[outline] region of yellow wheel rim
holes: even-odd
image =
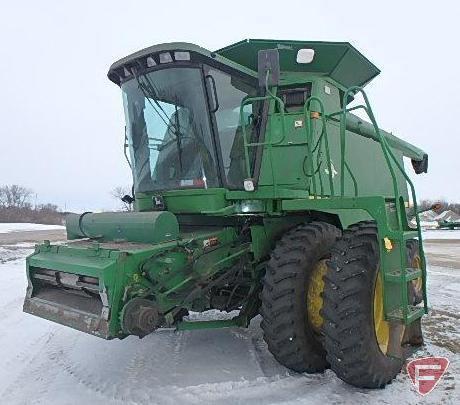
[[[323,303],[322,294],[324,290],[324,282],[323,277],[326,273],[327,269],[326,258],[318,262],[313,269],[308,283],[307,300],[307,311],[309,322],[315,332],[319,333],[323,323],[323,318],[320,313]]]
[[[379,274],[376,281],[374,291],[374,303],[373,307],[374,317],[374,323],[375,333],[377,340],[379,346],[382,353],[387,354],[390,337],[390,327],[387,321],[385,321],[383,299],[383,286],[380,274]]]
[[[413,257],[411,265],[413,269],[414,268],[420,269],[421,267],[421,260],[419,255],[417,255]],[[422,289],[422,278],[420,277],[412,281],[414,287],[417,292],[421,291]]]

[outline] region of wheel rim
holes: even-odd
[[[382,353],[386,354],[388,350],[388,347],[390,339],[390,328],[389,324],[385,319],[384,307],[383,300],[383,285],[380,274],[377,277],[374,290],[374,303],[373,307],[374,317],[374,323],[375,333],[379,347]]]
[[[422,289],[422,278],[420,277],[412,281],[412,283],[416,292],[419,293]],[[411,264],[412,268],[416,268],[419,269],[421,268],[421,260],[419,255],[418,254],[414,256],[414,257]]]
[[[309,322],[315,332],[319,333],[324,321],[320,313],[320,311],[323,305],[323,301],[322,294],[324,290],[324,282],[323,277],[327,271],[326,258],[317,262],[311,273],[308,283],[307,298],[307,311]]]

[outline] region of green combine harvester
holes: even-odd
[[[160,328],[194,329],[247,326],[259,313],[267,347],[280,364],[298,372],[320,372],[330,367],[342,380],[359,387],[383,387],[398,374],[406,358],[423,343],[420,318],[427,313],[426,270],[418,215],[416,229],[408,227],[409,196],[417,213],[415,189],[404,169],[403,157],[410,158],[416,173],[427,172],[428,158],[424,151],[379,128],[363,88],[381,71],[348,43],[271,40],[245,40],[213,52],[188,43],[161,44],[137,52],[112,64],[107,77],[121,88],[126,119],[125,153],[133,173],[133,195],[122,198],[135,208],[130,212],[70,214],[66,224],[68,241],[65,245],[39,244],[27,261],[28,286],[23,311],[106,339],[145,336]],[[189,311],[203,312],[212,309],[233,313],[225,320],[192,321],[187,317]],[[368,115],[370,123],[353,114],[357,110]],[[360,92],[364,101],[358,105],[350,104]]]
[[[445,229],[452,230],[460,228],[460,222],[458,221],[440,221],[439,224],[439,228],[441,229]]]

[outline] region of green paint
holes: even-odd
[[[69,214],[66,218],[66,223],[67,237],[69,240],[82,238],[89,238],[101,241],[128,241],[146,243],[158,243],[177,239],[179,232],[179,226],[176,218],[171,212],[129,212],[107,213],[99,213]]]
[[[138,188],[144,191],[135,194],[134,212],[73,215],[67,219],[68,239],[90,238],[60,246],[43,243],[27,260],[28,287],[24,311],[106,338],[124,338],[127,334],[126,305],[134,299],[146,299],[158,313],[157,326],[195,329],[246,325],[258,312],[261,282],[271,249],[284,232],[298,224],[315,220],[327,221],[344,228],[361,220],[374,219],[378,225],[384,286],[384,302],[387,319],[408,324],[427,311],[425,262],[422,243],[420,249],[425,301],[422,310],[408,306],[407,282],[418,273],[406,268],[405,240],[420,236],[419,221],[416,230],[409,229],[405,207],[410,191],[416,206],[415,190],[403,167],[403,156],[422,162],[427,156],[422,150],[379,128],[367,98],[361,88],[378,74],[379,70],[348,43],[256,40],[235,43],[214,53],[186,43],[161,44],[140,51],[113,64],[108,77],[121,86],[146,72],[177,67],[198,69],[206,86],[205,105],[198,106],[201,117],[208,117],[213,144],[197,135],[205,123],[181,110],[187,100],[175,106],[175,113],[166,117],[161,110],[166,94],[158,95],[151,89],[138,100],[126,99],[128,144],[135,167],[154,185],[159,177],[166,190]],[[260,88],[257,79],[257,51],[274,47],[279,51],[281,72],[278,86]],[[241,308],[239,317],[224,321],[181,321],[185,310],[202,311],[214,308],[230,311]],[[313,49],[316,55],[310,64],[297,64],[296,53],[301,48]],[[365,104],[354,108],[346,107],[358,91],[363,93]],[[151,133],[145,120],[167,126],[166,135],[159,130]],[[367,113],[372,123],[366,123],[352,114],[358,107]],[[236,117],[236,121],[222,119],[220,108]],[[188,55],[189,60],[175,60],[177,50]],[[225,98],[227,86],[232,86],[232,93],[242,96]],[[244,179],[253,181],[254,190],[243,188]],[[392,240],[393,250],[384,249],[384,238]],[[208,187],[208,179],[218,182],[218,187]],[[207,77],[217,71],[226,72],[220,77]],[[180,152],[181,160],[170,152],[174,149]],[[220,100],[215,100],[214,83],[217,88]],[[162,117],[147,117],[155,112]]]
[[[259,50],[277,48],[280,53],[281,71],[288,73],[314,73],[327,76],[341,84],[345,88],[355,85],[364,85],[381,72],[376,67],[352,46],[348,43],[341,42],[301,41],[256,39],[254,40],[245,40],[228,46],[215,52],[252,70],[257,71],[257,54]],[[296,55],[298,50],[304,48],[315,50],[315,56],[311,64],[296,64]]]

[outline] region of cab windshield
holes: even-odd
[[[175,67],[155,71],[137,76],[122,85],[127,134],[136,191],[142,192],[183,188],[206,188],[219,186],[218,168],[213,143],[203,77],[201,69],[192,67]]]

